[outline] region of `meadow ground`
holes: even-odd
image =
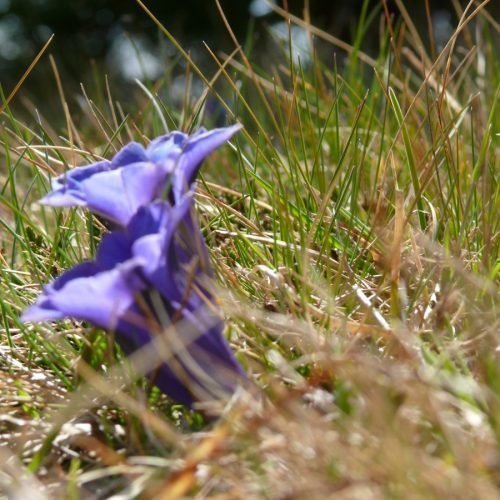
[[[19,99],[23,88],[4,98],[0,118],[0,235],[0,490],[17,498],[173,498],[188,496],[196,498],[500,498],[500,375],[497,310],[499,193],[497,172],[499,68],[495,52],[499,27],[481,2],[471,2],[466,11],[457,10],[456,30],[444,48],[435,47],[430,31],[419,33],[403,3],[397,1],[402,16],[395,22],[383,9],[362,11],[351,46],[284,12],[283,18],[307,33],[309,59],[297,57],[292,37],[281,44],[281,57],[264,66],[255,61],[249,43],[227,55],[205,48],[219,69],[212,74],[202,73],[173,38],[186,69],[186,81],[202,81],[205,91],[193,99],[188,84],[181,104],[163,101],[170,79],[145,83],[127,104],[113,99],[113,83],[102,78],[78,100],[67,99],[55,62],[51,61],[65,126],[58,129],[31,104]],[[50,177],[74,166],[106,158],[131,139],[144,143],[167,130],[216,126],[208,103],[215,103],[228,124],[239,121],[245,129],[205,162],[197,194],[197,208],[215,271],[218,302],[226,320],[226,336],[255,385],[253,392],[238,391],[215,423],[168,400],[143,380],[124,387],[120,373],[126,363],[109,334],[74,321],[23,325],[18,315],[37,298],[43,284],[81,260],[92,257],[105,228],[100,220],[83,211],[51,209],[35,203],[48,189]],[[371,23],[381,23],[380,44],[375,58],[362,51],[364,34]],[[143,5],[143,12],[167,39],[170,34]],[[33,118],[17,119],[16,105]],[[44,54],[36,64],[50,64]]]

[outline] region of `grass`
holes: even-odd
[[[497,309],[499,189],[497,179],[499,69],[494,50],[498,25],[479,2],[472,2],[464,12],[457,11],[457,30],[443,50],[421,44],[428,34],[418,32],[402,2],[396,2],[402,14],[398,21],[388,16],[383,3],[378,11],[363,10],[351,46],[277,8],[285,20],[306,29],[315,48],[309,61],[297,60],[291,38],[264,67],[248,46],[225,56],[207,47],[207,54],[219,67],[215,73],[202,72],[141,1],[137,1],[188,62],[187,80],[202,79],[206,90],[198,101],[187,93],[183,103],[174,105],[161,97],[168,91],[169,79],[148,83],[126,106],[113,99],[112,82],[97,85],[91,98],[86,91],[80,108],[66,100],[56,64],[52,61],[66,127],[54,130],[51,121],[34,112],[32,120],[20,121],[15,113],[16,95],[1,115],[0,215],[2,240],[0,252],[0,434],[1,486],[6,492],[55,498],[159,497],[276,498],[494,498],[499,497],[500,380]],[[207,97],[224,111],[228,122],[240,121],[246,129],[206,161],[198,191],[198,212],[216,272],[220,306],[227,320],[227,337],[255,384],[255,394],[237,393],[216,423],[206,424],[201,415],[171,403],[141,380],[125,388],[121,382],[122,359],[108,334],[71,321],[27,326],[18,322],[21,311],[36,298],[42,285],[80,260],[92,256],[105,228],[87,213],[46,209],[34,203],[47,191],[50,175],[107,156],[131,139],[145,142],[168,128],[188,130],[214,125]],[[363,52],[363,41],[369,22],[383,25],[376,58]]]

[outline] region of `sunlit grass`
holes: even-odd
[[[83,95],[80,108],[71,109],[59,85],[65,129],[53,131],[50,120],[35,113],[31,123],[16,119],[14,98],[1,116],[2,168],[0,172],[1,268],[0,418],[1,460],[8,464],[0,483],[13,486],[30,471],[36,472],[25,488],[46,488],[48,497],[107,497],[115,493],[173,498],[184,495],[281,498],[338,494],[350,498],[495,498],[499,484],[500,390],[497,301],[499,263],[497,158],[499,74],[494,52],[495,21],[475,3],[462,16],[456,35],[439,55],[434,47],[424,47],[406,11],[396,24],[380,11],[362,11],[352,47],[281,11],[284,17],[308,30],[316,47],[309,62],[295,59],[293,41],[283,45],[275,63],[264,67],[240,49],[227,56],[206,48],[220,70],[204,75],[181,47],[177,48],[190,65],[187,79],[201,78],[207,90],[198,101],[190,98],[187,86],[185,101],[177,107],[161,100],[161,90],[169,87],[168,79],[141,87],[131,103],[115,102],[110,81]],[[206,424],[201,416],[167,401],[141,379],[124,389],[121,356],[108,335],[72,321],[32,326],[19,324],[19,313],[36,298],[42,285],[82,259],[92,257],[105,226],[85,212],[47,209],[34,203],[48,190],[50,175],[110,155],[130,139],[145,142],[168,129],[210,127],[223,112],[228,123],[241,122],[246,129],[206,161],[198,191],[199,213],[216,272],[219,301],[227,319],[227,334],[238,357],[255,382],[255,393],[236,395],[217,423]],[[363,37],[369,22],[385,24],[376,59],[362,52]],[[210,112],[207,97],[218,103],[219,114]]]

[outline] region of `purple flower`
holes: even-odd
[[[190,136],[177,131],[155,139],[146,148],[135,142],[129,143],[116,154],[111,161],[102,161],[83,167],[74,168],[52,180],[52,190],[40,202],[53,206],[84,206],[121,226],[125,226],[139,208],[148,204],[165,194],[166,185],[170,186],[170,199],[175,202],[190,190],[205,157],[229,139],[242,126],[238,124],[230,127],[216,129],[209,131],[202,128]]]
[[[155,335],[161,339],[170,356],[156,369],[152,368],[153,381],[162,391],[178,402],[191,406],[197,401],[206,401],[229,396],[245,376],[222,333],[223,323],[212,311],[212,297],[208,289],[207,278],[209,273],[205,244],[196,221],[193,217],[193,191],[188,191],[181,195],[178,191],[175,205],[165,201],[158,201],[140,208],[124,228],[113,231],[103,238],[95,260],[77,265],[46,286],[37,302],[25,311],[21,320],[34,322],[72,318],[87,321],[101,328],[115,332],[116,339],[127,355],[149,343]],[[186,159],[183,174],[189,185],[202,156],[206,155],[194,143],[192,147],[198,156]],[[174,148],[166,143],[182,136],[174,134],[151,143],[150,153],[156,151],[165,162],[168,155],[158,152],[163,146],[167,152]],[[83,175],[84,179],[97,178],[102,173]],[[132,154],[131,148],[122,150],[121,154]],[[88,168],[100,171],[99,163]],[[76,173],[71,179],[79,183]]]

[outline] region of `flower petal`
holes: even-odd
[[[236,360],[227,342],[222,335],[222,322],[211,316],[212,327],[204,328],[203,324],[198,322],[190,323],[181,323],[185,326],[173,334],[177,336],[174,343],[171,336],[168,341],[176,358],[168,360],[162,364],[155,382],[158,387],[168,394],[175,386],[175,382],[172,378],[182,381],[181,385],[194,401],[216,399],[226,397],[232,393],[245,377],[243,370]],[[189,335],[190,331],[198,332],[198,336]],[[204,304],[203,309],[208,310]],[[191,406],[192,403],[185,402]]]
[[[97,253],[96,262],[100,270],[102,271],[111,269],[118,264],[124,262],[132,257],[131,250],[131,242],[129,236],[125,231],[120,230],[116,230],[105,235],[100,244]]]
[[[86,262],[72,268],[56,279],[44,287],[42,294],[38,299],[36,303],[25,310],[21,317],[22,322],[36,322],[61,319],[67,316],[64,313],[56,309],[51,301],[51,296],[56,293],[65,286],[65,284],[76,278],[90,277],[94,275],[98,270],[97,266],[92,262]]]
[[[167,174],[158,166],[152,163],[147,162],[129,165],[125,167],[101,173],[86,180],[79,185],[79,190],[89,209],[121,225],[125,226],[140,207],[149,203],[159,195],[166,181]]]
[[[57,177],[52,180],[52,189],[59,189],[68,185],[68,183],[77,183],[83,181],[89,177],[102,172],[110,170],[113,168],[111,162],[105,160],[81,167],[76,167],[67,171],[63,174]]]
[[[188,139],[187,135],[179,131],[175,131],[166,135],[158,137],[149,144],[146,150],[147,156],[150,161],[160,164],[167,170],[172,171],[177,163],[178,159],[182,153],[183,147],[185,143]]]
[[[101,328],[113,330],[122,316],[134,302],[135,296],[141,289],[141,284],[133,274],[139,263],[131,259],[125,263],[117,265],[113,270],[99,272],[98,265],[86,263],[76,267],[64,274],[51,285],[45,288],[43,293],[35,305],[27,309],[22,317],[22,321],[42,321],[70,317],[75,319],[88,321]]]
[[[215,129],[209,131],[202,129],[189,137],[183,147],[181,155],[174,173],[173,186],[172,186],[174,198],[176,200],[189,190],[195,179],[201,166],[203,160],[212,152],[224,143],[228,141],[236,132],[243,127],[239,124],[228,127]]]
[[[122,167],[133,163],[146,162],[148,160],[145,148],[140,144],[133,141],[124,146],[113,158],[111,163],[114,168]]]
[[[143,264],[141,268],[151,285],[160,291],[165,300],[169,301],[173,300],[180,301],[183,295],[183,285],[185,273],[177,260],[175,249],[175,237],[181,224],[194,203],[193,193],[188,193],[178,205],[170,206],[168,202],[157,202],[146,207],[141,208],[129,223],[128,228],[129,236],[133,242],[130,253]],[[182,272],[182,278],[178,277],[179,272]]]

